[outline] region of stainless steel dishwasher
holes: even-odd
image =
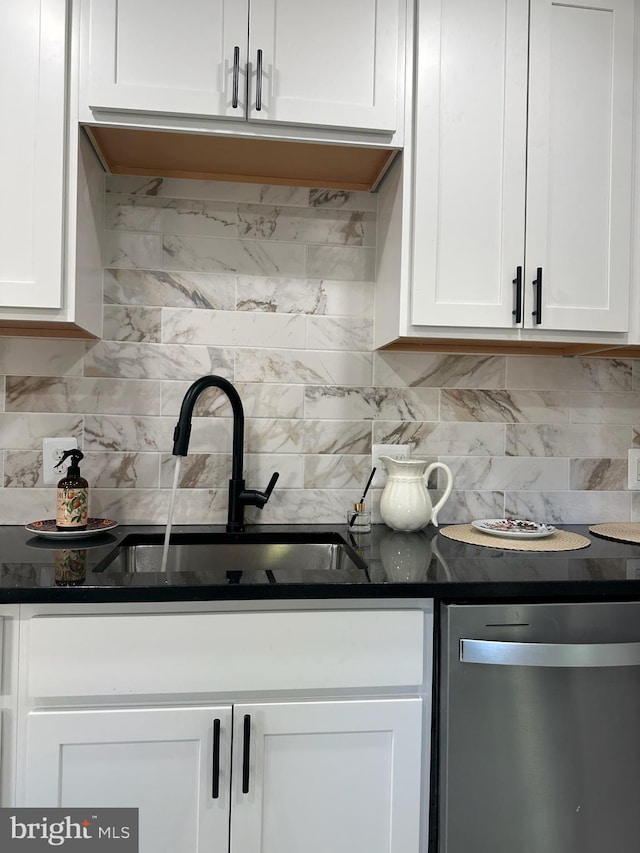
[[[636,853],[640,848],[640,602],[597,603],[498,605],[450,605],[442,608],[439,758],[438,852],[446,853]]]

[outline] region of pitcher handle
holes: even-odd
[[[439,462],[435,462],[430,464],[425,473],[424,478],[426,484],[428,484],[428,479],[431,472],[437,469],[441,469],[445,472],[447,480],[446,486],[443,495],[437,503],[432,509],[431,522],[435,527],[438,527],[437,516],[438,512],[447,500],[449,497],[452,490],[453,480],[451,469],[446,464]]]

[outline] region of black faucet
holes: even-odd
[[[195,381],[186,392],[182,403],[178,422],[174,431],[173,455],[186,457],[190,438],[192,413],[196,402],[200,395],[206,388],[215,387],[223,391],[229,400],[233,414],[233,432],[232,475],[229,484],[228,521],[226,529],[229,533],[244,532],[244,508],[249,505],[261,508],[267,503],[279,476],[278,471],[273,474],[265,492],[245,488],[243,472],[244,413],[240,396],[231,382],[217,375],[206,375]]]

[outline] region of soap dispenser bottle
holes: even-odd
[[[67,470],[67,474],[58,482],[57,489],[56,516],[56,526],[58,530],[75,531],[85,530],[87,526],[88,506],[88,481],[80,475],[79,461],[85,457],[79,449],[64,450],[63,456],[55,467],[59,468],[67,458],[71,456],[71,463]]]

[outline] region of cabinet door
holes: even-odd
[[[2,0],[0,7],[0,109],[3,127],[0,137],[0,158],[3,164],[2,199],[0,206],[0,302],[1,306],[56,308],[61,306],[64,195],[66,10],[66,0]]]
[[[250,7],[249,42],[250,94],[248,115],[250,120],[316,125],[394,132],[397,122],[397,90],[399,79],[399,56],[403,60],[402,40],[404,36],[404,0],[323,0],[319,2],[302,2],[298,0],[252,0]],[[262,54],[262,75],[258,74],[258,51]]]
[[[417,853],[419,846],[422,701],[418,699],[308,702],[234,706],[234,752],[231,835],[231,853],[327,853],[355,853]]]
[[[412,320],[414,325],[510,328],[515,325],[513,280],[524,255],[528,0],[436,0],[419,4],[418,72],[415,118],[415,189],[414,200]]]
[[[226,706],[121,710],[34,712],[28,715],[23,806],[42,807],[139,807],[140,853],[199,853],[228,850],[231,725],[231,707]],[[214,798],[213,782],[215,775],[215,719],[220,720],[218,792]]]
[[[246,111],[246,77],[248,0],[101,0],[85,0],[84,10],[89,13],[90,41],[88,63],[89,84],[87,95],[90,109],[96,109],[244,118]],[[234,67],[234,50],[238,48],[238,107],[232,107]]]
[[[531,20],[528,170],[527,188],[526,291],[530,309],[525,312],[525,326],[534,327],[531,282],[542,267],[542,328],[625,332],[628,328],[630,273],[630,241],[632,162],[633,52],[634,3],[630,0],[562,0],[562,4],[545,0],[531,0]]]

